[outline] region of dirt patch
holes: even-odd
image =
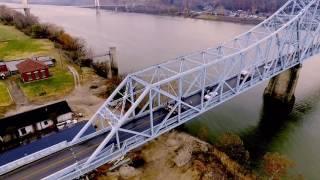
[[[83,114],[83,118],[81,119],[85,119],[88,120],[99,108],[103,103],[106,100],[93,95],[89,87],[91,85],[84,85],[80,87],[79,87],[76,89],[69,95],[66,98],[67,101],[70,106],[75,113],[81,113]]]

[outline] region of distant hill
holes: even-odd
[[[31,3],[38,4],[44,4],[61,5],[79,5],[90,4],[88,3],[94,4],[94,0],[28,0],[29,2],[29,3],[33,4]],[[22,1],[20,0],[3,0],[1,1],[15,3],[19,3]]]
[[[288,0],[100,0],[101,4],[121,4],[136,5],[161,9],[166,8],[184,9],[197,10],[202,10],[208,7],[213,7],[222,6],[226,9],[231,10],[240,10],[253,11],[268,12],[272,12],[279,8],[283,4]],[[94,4],[94,0],[29,0],[29,3],[45,4],[64,5],[83,5]],[[19,2],[22,0],[1,0],[7,2]]]

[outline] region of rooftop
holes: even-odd
[[[48,66],[44,63],[40,61],[29,59],[28,59],[24,61],[18,64],[17,63],[17,68],[21,74],[22,73],[31,72],[47,68]]]
[[[28,111],[14,115],[0,119],[0,135],[2,135],[13,129],[14,130],[18,129],[18,128],[22,127],[38,122],[49,119],[53,119],[60,115],[67,113],[72,111],[67,102],[65,101],[59,101],[61,102],[56,102],[52,104],[48,104],[29,111]]]

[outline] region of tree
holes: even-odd
[[[32,37],[37,38],[48,38],[49,36],[48,26],[44,24],[40,24],[38,23],[36,24],[35,24],[31,27],[32,31]]]
[[[217,144],[219,149],[224,152],[232,159],[245,166],[249,165],[249,153],[245,148],[243,142],[239,136],[235,134],[230,133],[226,133],[224,134],[218,138],[218,142]]]
[[[270,177],[270,179],[276,180],[280,179],[285,176],[287,176],[287,173],[288,169],[294,166],[294,163],[285,156],[280,154],[276,152],[277,153],[266,153],[263,158],[263,168],[266,174],[266,175]]]

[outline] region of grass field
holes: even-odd
[[[0,107],[10,106],[13,103],[11,99],[10,94],[9,94],[5,83],[4,82],[0,82]]]
[[[48,68],[52,76],[48,79],[30,83],[25,84],[17,77],[11,79],[17,79],[14,81],[17,81],[24,93],[27,98],[31,101],[45,101],[54,100],[62,97],[66,95],[71,92],[74,88],[74,82],[72,74],[65,68],[66,59],[62,54],[61,56],[59,50],[55,48],[53,43],[46,39],[34,39],[27,36],[18,30],[11,26],[0,25],[0,60],[2,59],[6,61],[23,58],[26,58],[34,56],[51,56],[57,60],[57,65],[53,68]]]
[[[40,55],[44,54],[49,51],[53,48],[53,44],[48,40],[37,39],[33,39],[27,36],[13,27],[9,26],[0,25],[0,59],[6,60],[10,60],[28,57],[36,55]]]
[[[74,87],[74,82],[72,74],[66,70],[59,68],[55,67],[57,68],[50,68],[49,70],[52,76],[48,79],[29,83],[22,83],[19,79],[19,84],[22,90],[27,97],[30,101],[47,100],[49,100],[46,98],[57,98],[66,95],[72,91]]]

